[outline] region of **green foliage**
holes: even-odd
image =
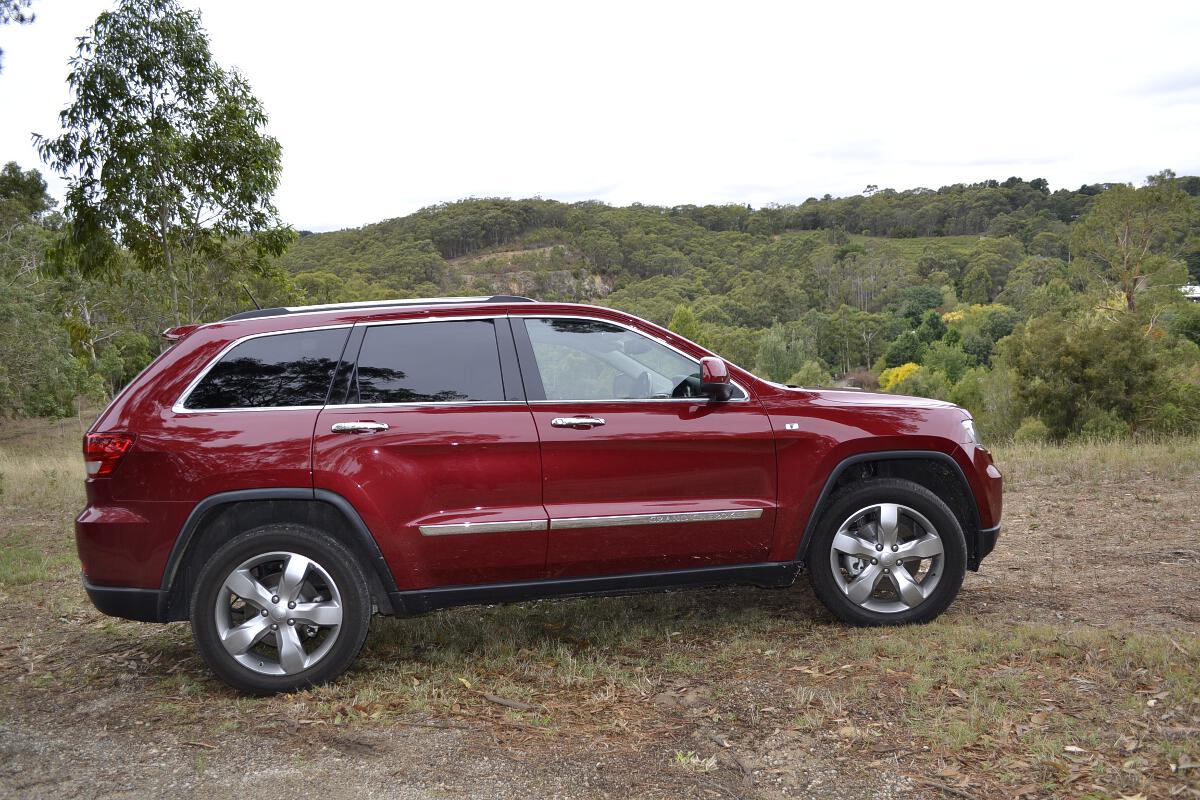
[[[690,308],[681,304],[676,307],[668,326],[669,330],[691,341],[699,342],[703,337],[700,325]]]
[[[975,304],[985,304],[991,301],[993,286],[993,280],[986,266],[982,264],[978,264],[969,270],[963,280],[961,295],[964,302]]]
[[[1016,442],[1022,444],[1041,444],[1047,442],[1050,437],[1049,428],[1039,419],[1032,416],[1023,420],[1021,424],[1017,429],[1014,436]]]
[[[774,325],[761,338],[754,365],[755,372],[762,377],[783,383],[792,375],[799,371],[812,359],[812,355],[800,340],[785,325]]]
[[[1053,437],[1059,439],[1078,434],[1103,437],[1129,432],[1145,421],[1146,412],[1162,406],[1165,391],[1164,358],[1168,354],[1162,343],[1146,335],[1137,317],[1125,314],[1113,319],[1094,317],[1066,319],[1055,314],[1037,318],[1022,326],[1003,343],[1004,356],[1019,378],[1017,395],[1026,410],[1046,423]]]
[[[885,353],[884,360],[885,365],[889,367],[896,367],[906,363],[922,361],[925,350],[925,345],[920,336],[914,331],[906,331],[896,338],[888,347]]]
[[[824,365],[816,360],[810,360],[805,362],[801,368],[787,379],[786,383],[790,385],[811,388],[826,387],[832,385],[832,377]]]
[[[972,355],[965,352],[960,345],[948,343],[944,341],[937,341],[928,346],[921,364],[929,369],[943,373],[951,384],[956,383],[968,369],[977,364],[977,359]]]
[[[941,314],[934,310],[929,310],[923,315],[921,323],[916,330],[916,334],[922,343],[927,344],[941,339],[947,333],[947,325],[943,320]]]

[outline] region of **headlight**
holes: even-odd
[[[969,418],[962,420],[962,423],[961,423],[966,433],[967,441],[974,444],[979,445],[980,441],[973,419]]]

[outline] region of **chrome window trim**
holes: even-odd
[[[305,406],[276,406],[212,409],[187,409],[185,404],[192,391],[226,354],[242,342],[256,338],[330,329],[350,328],[357,325],[365,328],[395,325],[457,321],[511,319],[573,319],[608,323],[645,337],[698,364],[696,358],[654,335],[620,321],[577,314],[499,314],[494,312],[457,315],[422,316],[395,320],[373,320],[351,323],[340,323],[250,334],[234,340],[211,359],[202,371],[187,387],[172,407],[172,412],[178,414],[232,413],[274,411],[303,411],[315,409],[349,409],[505,405],[623,403],[708,403],[714,401],[704,397],[682,398],[649,398],[593,400],[561,400],[423,401],[403,403],[374,403],[332,404]],[[720,403],[746,402],[752,399],[751,393],[739,382],[730,380],[745,396]]]
[[[550,530],[569,530],[585,528],[612,527],[709,522],[720,521],[760,519],[763,513],[763,508],[687,512],[563,518],[551,518],[550,523]]]
[[[186,409],[186,402],[194,390],[208,374],[229,352],[242,343],[253,339],[314,331],[353,328],[353,323],[334,324],[248,334],[231,342],[209,361],[204,368],[188,385],[170,410],[177,414],[198,414],[267,411],[320,410],[325,404],[299,406],[259,406],[243,408],[199,409]]]
[[[330,404],[322,407],[327,410],[345,410],[379,408],[433,407],[450,406],[481,406],[504,405],[526,405],[525,401],[502,400],[490,401],[419,401],[413,402]]]
[[[491,521],[420,525],[419,530],[421,535],[430,537],[438,536],[492,533],[521,532],[540,532],[548,530],[549,524],[547,520],[522,520],[520,521]]]
[[[572,319],[608,323],[645,337],[665,347],[679,355],[695,363],[698,368],[700,360],[652,334],[620,321],[597,317],[590,317],[577,314],[550,314],[522,313],[509,315],[510,319]],[[723,401],[714,401],[706,397],[678,398],[646,398],[563,400],[529,400],[529,404],[621,403],[674,402],[699,403],[718,402],[725,403],[750,401],[751,393],[738,382],[731,379],[732,385],[742,392],[744,396]]]

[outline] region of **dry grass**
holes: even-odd
[[[1200,437],[1181,437],[1135,442],[1124,440],[1107,440],[1074,442],[1066,445],[1038,444],[1005,444],[994,448],[995,459],[1005,473],[1006,488],[1013,488],[1027,481],[1057,480],[1072,483],[1090,483],[1148,478],[1161,481],[1195,478],[1200,472]]]

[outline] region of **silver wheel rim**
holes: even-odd
[[[226,652],[241,665],[259,674],[276,676],[293,675],[315,666],[328,654],[340,632],[343,609],[339,590],[327,571],[317,562],[296,553],[279,551],[258,555],[244,561],[227,576],[218,595],[214,611],[218,637]]]
[[[833,539],[830,554],[830,561],[835,581],[850,601],[865,609],[879,613],[892,614],[911,610],[926,601],[935,589],[943,574],[944,546],[939,533],[929,520],[910,507],[892,503],[879,503],[859,510],[842,523]]]

